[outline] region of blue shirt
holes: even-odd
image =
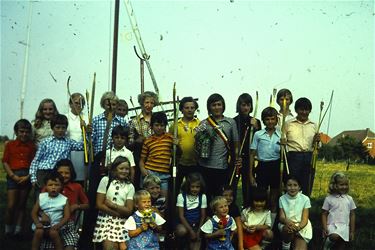
[[[254,134],[254,136],[251,146],[250,144],[250,149],[255,150],[256,150],[257,154],[258,160],[267,162],[268,161],[272,161],[280,159],[280,136],[281,138],[280,132],[277,128],[271,136],[270,136],[266,130],[267,129],[263,129],[258,131]]]
[[[103,150],[103,143],[105,130],[106,128],[107,120],[104,114],[105,113],[102,113],[93,118],[92,127],[92,139],[94,150],[94,154],[96,154],[101,151]],[[121,125],[125,127],[127,126],[125,119],[119,116],[115,115],[112,120],[112,121],[108,134],[108,138],[107,145],[106,149],[109,149],[111,144],[112,139],[111,137],[112,129],[117,126]]]
[[[83,151],[83,142],[77,142],[73,140],[69,139],[65,137],[61,138],[56,138],[54,135],[43,140],[39,145],[38,149],[34,158],[31,164],[29,172],[32,183],[36,182],[36,174],[38,170],[49,170],[54,168],[58,160],[65,159],[70,159],[70,155],[71,151]]]

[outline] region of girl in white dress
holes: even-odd
[[[355,227],[355,212],[356,206],[352,197],[348,195],[349,187],[349,179],[341,172],[336,172],[331,177],[329,187],[329,195],[325,198],[322,209],[322,217],[323,235],[326,239],[324,246],[324,249],[345,249],[347,242],[354,239]]]
[[[133,213],[133,205],[134,187],[130,182],[130,164],[127,158],[120,156],[116,158],[111,167],[111,171],[109,177],[106,176],[102,178],[98,187],[96,199],[96,205],[99,211],[93,236],[93,242],[103,242],[103,250],[116,249],[125,250],[126,246],[125,241],[129,239],[125,227],[126,219]]]
[[[279,223],[278,227],[281,232],[282,244],[282,250],[289,250],[292,242],[294,249],[303,250],[307,250],[307,244],[312,238],[312,228],[311,224],[309,220],[309,209],[311,205],[309,197],[305,195],[300,191],[301,187],[296,177],[289,176],[285,184],[286,188],[286,193],[280,197],[279,202],[280,211],[279,212]]]

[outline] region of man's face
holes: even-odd
[[[195,110],[196,112],[196,107],[194,102],[186,102],[183,106],[182,113],[184,117],[190,120],[194,118]]]

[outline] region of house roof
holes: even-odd
[[[329,142],[330,145],[336,145],[339,138],[342,138],[348,136],[352,137],[362,142],[367,138],[375,138],[375,133],[373,132],[368,128],[361,130],[352,130],[344,131],[340,133],[331,139]]]
[[[320,135],[321,142],[324,144],[326,144],[330,142],[331,138],[329,135],[322,133]]]

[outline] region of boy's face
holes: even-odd
[[[42,112],[44,119],[49,120],[51,120],[53,116],[55,111],[53,103],[49,102],[45,102],[47,103],[44,103],[42,108]]]
[[[224,201],[219,202],[216,206],[215,211],[216,214],[219,218],[224,217],[228,214],[229,209],[227,201],[226,200]]]
[[[223,115],[224,109],[222,101],[216,101],[218,102],[214,102],[210,104],[210,112],[214,117],[218,117]]]
[[[62,184],[59,179],[55,179],[57,180],[48,180],[45,186],[46,190],[48,193],[50,197],[56,197],[61,192],[62,188]]]
[[[304,108],[298,108],[297,110],[296,108],[297,115],[296,119],[302,122],[304,122],[308,120],[310,112],[311,112],[311,110],[307,110]]]
[[[154,124],[153,122],[152,129],[153,131],[156,136],[160,136],[164,134],[165,134],[166,130],[166,125],[162,123],[156,122]]]
[[[77,96],[73,98],[72,99],[72,103],[69,104],[70,108],[71,108],[71,112],[76,115],[79,115],[81,112],[83,108],[83,100],[81,96]]]
[[[128,106],[126,105],[117,105],[116,111],[116,115],[118,115],[122,117],[125,117],[128,113]]]
[[[151,198],[146,196],[144,196],[139,199],[137,204],[138,210],[143,211],[151,208]]]
[[[52,128],[54,136],[59,139],[64,138],[66,134],[67,126],[62,124],[57,124]]]
[[[114,148],[118,150],[124,147],[127,139],[125,136],[121,135],[114,135],[112,139],[113,139],[113,142]]]
[[[60,166],[57,171],[63,178],[64,180],[64,184],[68,183],[70,181],[71,177],[70,167],[68,166]]]
[[[242,102],[240,105],[240,109],[239,111],[240,115],[249,115],[251,107],[251,105],[247,103]]]
[[[286,109],[289,110],[290,102],[291,104],[291,99],[290,95],[287,95],[280,97],[278,101],[277,102],[280,107],[280,110],[284,109],[283,108],[283,104],[285,98],[286,104]]]
[[[233,200],[233,191],[231,190],[227,190],[223,191],[222,195],[225,197],[228,203],[228,205],[232,204]]]
[[[17,139],[21,141],[22,142],[26,142],[30,140],[31,131],[30,129],[20,128],[19,128],[17,132]]]
[[[277,124],[277,117],[275,116],[268,116],[270,117],[265,117],[263,121],[263,122],[267,129],[274,129]]]
[[[155,183],[150,183],[152,184],[149,184],[147,188],[145,188],[151,195],[152,198],[155,199],[159,197],[161,192],[160,185],[159,185]]]
[[[146,97],[143,103],[143,105],[142,109],[143,113],[148,115],[151,114],[153,109],[155,105],[155,101],[154,98],[150,97]]]
[[[186,102],[183,106],[182,113],[184,117],[190,120],[194,118],[194,116],[196,109],[194,102]]]

